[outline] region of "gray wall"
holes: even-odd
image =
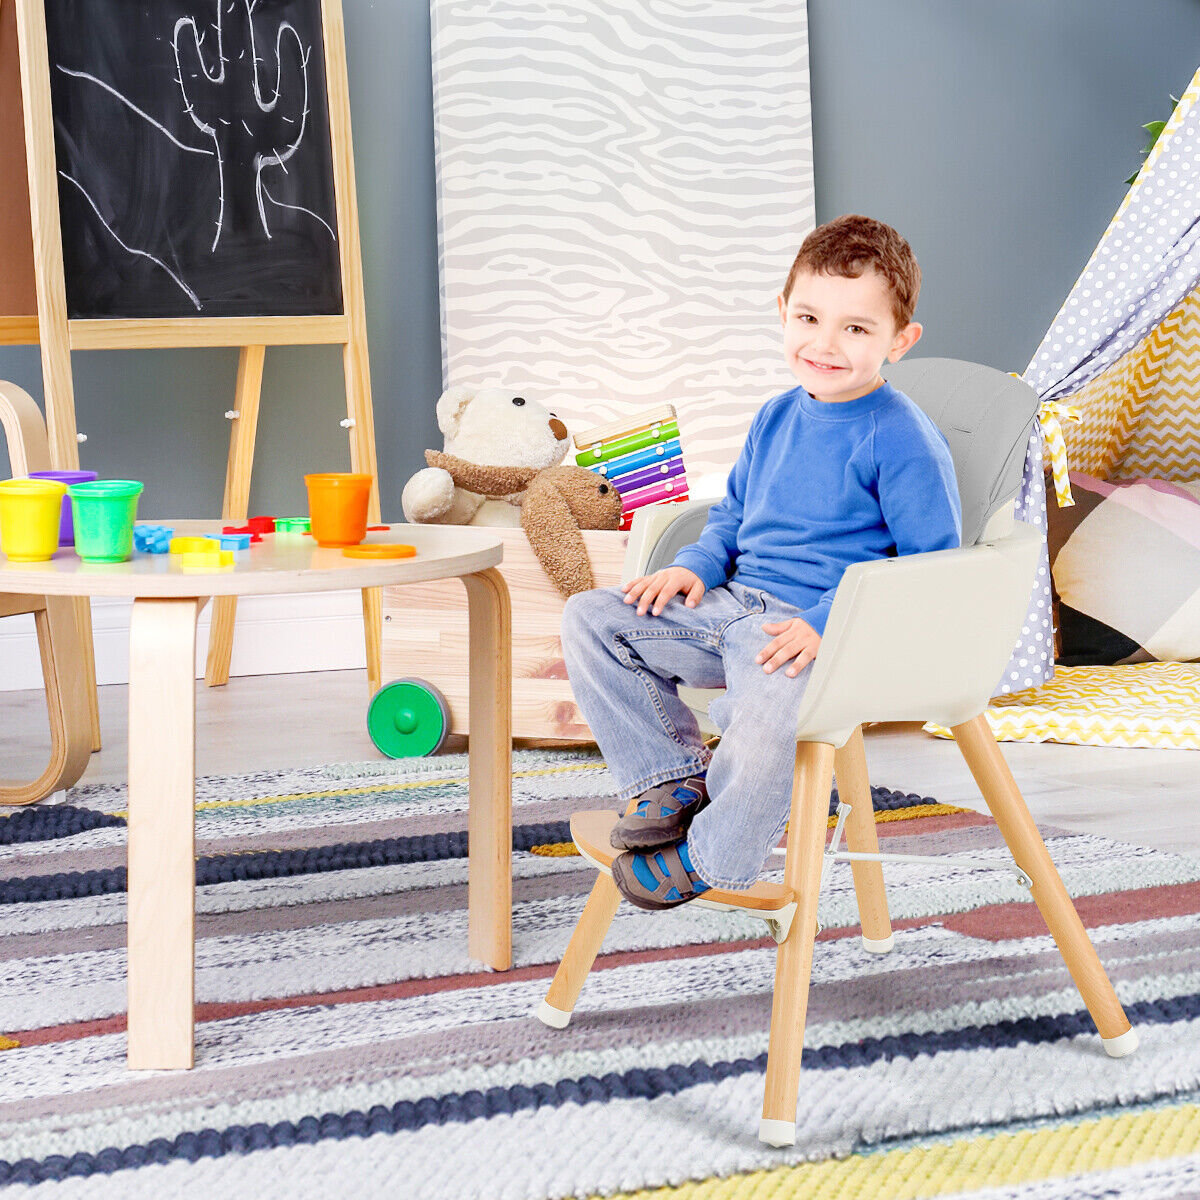
[[[857,210],[894,223],[913,243],[926,278],[918,313],[927,330],[920,352],[970,358],[1008,370],[1022,370],[1124,194],[1123,179],[1139,165],[1145,121],[1164,117],[1200,62],[1200,0],[808,0],[818,220]],[[432,410],[441,386],[427,0],[345,0],[380,472],[385,516],[399,517],[399,492],[427,446],[441,445]],[[145,515],[217,513],[222,489],[236,354],[230,351],[82,352],[73,358],[79,428],[89,436],[82,463],[108,476],[146,480]],[[251,511],[304,512],[303,473],[348,467],[340,394],[340,354],[327,348],[271,350],[268,354]],[[0,347],[0,374],[40,396],[40,372],[35,349]]]

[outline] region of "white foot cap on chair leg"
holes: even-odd
[[[1133,1028],[1116,1037],[1102,1040],[1106,1053],[1113,1058],[1120,1058],[1131,1054],[1138,1048],[1139,1042],[1138,1035]]]
[[[543,1000],[536,1011],[537,1018],[544,1024],[553,1028],[560,1029],[566,1028],[573,1013],[553,1007]]]
[[[870,953],[880,955],[887,954],[893,950],[895,944],[894,933],[890,933],[885,939],[871,939],[862,934],[861,941],[863,949]]]
[[[795,1145],[796,1131],[795,1122],[766,1118],[760,1118],[759,1140],[766,1144],[776,1147],[788,1147]]]

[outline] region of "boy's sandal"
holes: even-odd
[[[705,781],[699,778],[690,778],[682,781],[670,781],[649,790],[640,796],[633,812],[622,817],[613,828],[610,838],[612,847],[621,850],[641,850],[670,845],[684,838],[693,819],[708,802]]]
[[[623,896],[638,908],[649,910],[663,910],[675,907],[693,899],[708,890],[708,886],[693,872],[688,869],[680,857],[679,846],[675,845],[647,853],[624,852],[614,860],[611,869],[612,879]],[[635,871],[635,860],[642,860],[654,882],[654,886],[649,886],[640,879]]]

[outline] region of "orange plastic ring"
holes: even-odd
[[[367,559],[394,559],[411,557],[415,556],[417,552],[414,546],[406,544],[362,544],[343,548],[342,552],[345,557]]]

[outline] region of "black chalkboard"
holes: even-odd
[[[342,313],[342,298],[320,0],[45,0],[68,315],[73,318],[138,318],[286,316]]]

